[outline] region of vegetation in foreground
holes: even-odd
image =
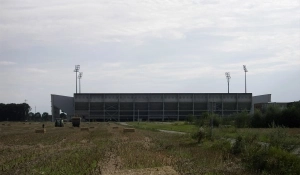
[[[73,128],[69,122],[63,127],[55,128],[53,123],[46,123],[46,134],[34,133],[34,128],[40,128],[43,123],[38,123],[2,122],[0,126],[1,131],[0,136],[0,174],[104,174],[113,174],[119,171],[131,169],[142,169],[146,168],[170,166],[180,174],[207,174],[211,173],[220,174],[251,174],[244,169],[235,158],[228,156],[225,160],[222,150],[214,149],[208,144],[200,146],[192,139],[184,135],[172,134],[142,130],[137,130],[133,133],[124,133],[121,126],[110,123],[83,123],[83,127],[89,127],[90,131],[80,131],[80,128]]]
[[[288,141],[291,136],[299,135],[300,130],[294,129],[291,134],[289,129],[276,127],[268,129],[265,133],[270,140],[266,146],[258,141],[260,131],[256,129],[240,132],[243,129],[231,128],[214,128],[212,138],[209,128],[204,128],[205,135],[199,145],[192,134],[173,134],[157,132],[152,129],[137,130],[133,133],[123,133],[122,126],[111,123],[83,123],[81,127],[87,127],[90,131],[80,131],[80,128],[73,128],[69,122],[63,128],[55,128],[53,123],[46,123],[46,134],[34,133],[34,128],[40,128],[43,123],[2,122],[0,126],[0,174],[116,174],[121,171],[139,169],[144,171],[148,168],[170,166],[180,174],[293,174],[299,174],[299,157],[290,153],[292,150]],[[187,127],[191,124],[185,123],[176,123],[171,128],[182,128]],[[223,137],[224,133],[233,134],[235,142],[233,139]],[[146,125],[150,125],[154,124],[162,127],[164,124],[147,123]],[[179,125],[188,125],[183,127]]]

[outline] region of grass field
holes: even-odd
[[[155,129],[162,129],[186,132],[192,132],[198,129],[191,126],[180,123],[175,124],[147,123],[128,123],[140,126],[151,126],[152,129],[138,129],[134,132],[123,133],[124,126],[118,125],[114,123],[83,123],[81,127],[89,128],[89,131],[81,131],[80,128],[73,128],[69,122],[63,128],[55,128],[53,123],[45,123],[46,133],[34,133],[35,129],[41,129],[43,123],[2,122],[0,125],[0,174],[108,174],[112,175],[139,174],[201,174],[256,174],[242,167],[240,159],[228,153],[224,153],[221,146],[212,141],[207,140],[205,143],[199,145],[191,138],[189,134],[184,135],[164,133],[155,131]],[[291,131],[295,137],[299,135],[299,129]]]
[[[274,130],[274,128],[241,128],[229,127],[225,127],[219,126],[221,127],[214,127],[212,131],[213,131],[213,135],[216,139],[223,138],[235,138],[239,136],[240,135],[249,135],[249,134],[258,136],[258,140],[262,142],[268,142],[269,140],[269,136]],[[185,122],[127,122],[127,124],[136,128],[156,131],[158,130],[162,130],[177,131],[192,134],[198,131],[200,129],[194,125],[190,124],[188,124]],[[293,139],[296,140],[300,139],[300,128],[286,128],[285,131],[287,132],[289,139]],[[208,131],[206,132],[210,132],[211,128],[209,127],[205,129]]]
[[[199,127],[198,129],[195,125],[190,125],[186,124],[183,122],[128,122],[128,124],[135,127],[141,129],[154,130],[165,130],[176,131],[180,132],[193,133],[197,131],[198,131]]]

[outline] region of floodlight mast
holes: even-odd
[[[79,93],[81,93],[81,81],[80,81],[82,77],[83,73],[84,72],[79,72],[78,78],[79,80]]]
[[[225,74],[228,84],[228,94],[229,92],[229,83],[231,78],[230,73],[231,72],[226,72]]]
[[[75,65],[75,69],[74,72],[76,72],[76,94],[77,92],[77,72],[79,72],[80,66],[81,65]]]
[[[245,93],[247,93],[247,89],[246,86],[247,88],[246,83],[246,72],[248,72],[247,67],[246,69],[246,65],[243,65],[243,67],[245,74]]]

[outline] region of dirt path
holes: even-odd
[[[188,133],[176,131],[164,130],[159,130],[157,131],[164,132],[174,134],[186,134]]]

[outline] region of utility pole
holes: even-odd
[[[213,139],[213,112],[214,108],[213,110],[214,106],[214,101],[212,101],[211,104],[211,139]]]
[[[230,73],[231,72],[226,72],[225,74],[228,84],[228,94],[229,92],[229,83],[231,78]]]
[[[83,75],[83,72],[79,72],[78,78],[79,80],[79,93],[81,93],[81,81],[80,81]]]
[[[247,93],[246,84],[246,72],[248,72],[247,67],[246,69],[246,65],[243,65],[243,67],[245,74],[245,93]]]
[[[75,69],[74,72],[76,72],[76,94],[77,92],[77,72],[79,72],[80,66],[81,65],[75,65]]]
[[[24,110],[25,114],[25,118],[24,116],[25,120],[29,121],[28,120],[26,113],[26,108],[27,100],[25,98]]]

